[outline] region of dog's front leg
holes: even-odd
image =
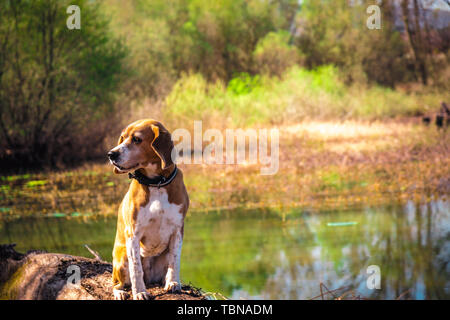
[[[178,230],[172,237],[169,246],[170,246],[168,256],[168,266],[167,273],[165,279],[165,291],[178,292],[181,290],[179,271],[180,273],[180,260],[182,244],[182,233]]]
[[[133,297],[134,300],[148,300],[151,296],[147,293],[143,277],[144,275],[142,267],[141,259],[140,254],[140,238],[135,235],[128,239],[127,240],[126,245],[129,264],[130,282],[131,282]]]

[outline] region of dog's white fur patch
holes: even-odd
[[[136,297],[138,293],[146,292],[145,284],[143,278],[144,275],[142,267],[141,260],[139,256],[139,239],[135,237],[127,238],[126,245],[127,253],[129,264],[129,268],[130,280],[132,284],[132,292],[134,297]]]
[[[143,278],[144,274],[140,257],[153,257],[159,255],[169,247],[167,273],[165,276],[167,290],[179,289],[179,283],[180,259],[182,243],[182,238],[181,229],[183,222],[182,206],[168,202],[168,192],[164,189],[150,187],[150,197],[148,203],[140,209],[137,215],[137,220],[131,233],[131,237],[127,239],[126,243],[129,266],[130,279],[132,286],[132,291],[134,296],[145,291],[145,286]],[[125,208],[130,207],[125,204],[123,213],[126,218]],[[125,201],[129,200],[128,192],[125,197]]]

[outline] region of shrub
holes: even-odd
[[[409,94],[376,85],[372,86],[346,85],[341,74],[335,66],[324,66],[311,70],[295,66],[283,73],[281,80],[277,77],[261,76],[262,77],[239,76],[231,80],[227,89],[222,82],[209,83],[199,74],[184,75],[176,84],[166,100],[166,106],[163,110],[165,121],[173,127],[191,128],[193,120],[203,120],[205,127],[209,126],[217,128],[230,127],[245,127],[263,125],[274,125],[284,123],[293,123],[306,119],[377,119],[400,116],[409,116],[417,114],[427,105],[437,105],[444,96],[436,93],[425,93]]]
[[[245,94],[246,94],[252,91],[252,90],[260,85],[260,76],[258,75],[252,76],[247,73],[242,73],[230,80],[227,87],[228,91],[230,91],[238,95]]]
[[[259,40],[254,52],[253,55],[257,71],[263,74],[267,74],[271,76],[280,76],[287,69],[295,64],[299,61],[299,56],[297,52],[297,47],[289,45],[290,34],[286,31],[280,31],[278,32],[270,32],[263,38]]]
[[[97,5],[88,0],[72,1],[46,0],[33,1],[29,0],[17,1],[1,1],[0,37],[1,41],[0,54],[0,161],[14,165],[25,164],[35,166],[55,164],[59,162],[76,162],[80,159],[92,158],[108,131],[114,109],[114,103],[123,70],[122,60],[126,53],[122,45],[111,37],[108,31],[108,22],[100,15]],[[81,9],[81,30],[69,30],[66,25],[66,8],[72,4],[77,4]]]

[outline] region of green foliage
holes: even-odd
[[[258,75],[254,76],[252,76],[247,73],[242,73],[235,77],[229,81],[227,88],[230,91],[238,95],[245,94],[247,94],[260,85],[260,78]]]
[[[288,31],[280,30],[282,31],[268,33],[265,37],[259,40],[253,54],[257,70],[262,73],[279,76],[288,68],[299,62],[299,57],[296,46],[289,45],[289,43],[291,36]]]
[[[392,1],[382,1],[382,30],[369,30],[366,26],[367,15],[366,10],[368,3],[354,2],[350,6],[347,0],[304,1],[288,0],[267,1],[253,0],[223,0],[215,1],[193,0],[138,0],[125,3],[119,0],[106,0],[100,5],[114,21],[111,27],[114,33],[122,37],[130,51],[126,61],[133,71],[129,74],[127,92],[134,97],[147,96],[163,97],[168,94],[172,85],[185,73],[199,73],[209,82],[220,80],[227,83],[240,73],[279,75],[295,64],[305,65],[310,69],[331,64],[339,68],[345,82],[363,84],[369,81],[393,87],[398,83],[412,80],[414,75],[410,68],[412,63],[408,46],[394,26]]]
[[[193,0],[141,0],[126,3],[118,0],[106,0],[104,8],[114,19],[113,31],[124,38],[131,52],[126,62],[135,72],[130,75],[128,92],[166,98],[167,108],[161,111],[172,123],[180,123],[194,119],[213,119],[225,124],[244,125],[319,117],[359,117],[366,118],[417,114],[423,106],[424,101],[435,103],[443,95],[410,95],[387,89],[378,85],[394,88],[397,84],[414,79],[408,47],[401,35],[394,27],[392,1],[382,1],[382,30],[369,30],[366,25],[368,3],[354,2],[350,7],[347,0],[304,1],[300,4],[293,0],[264,1],[226,0],[213,1]],[[274,75],[281,79],[271,79]]]
[[[355,2],[350,7],[347,0],[332,0],[318,1],[306,0],[303,5],[299,17],[301,33],[296,40],[297,45],[304,54],[306,65],[310,67],[314,67],[326,64],[332,64],[338,66],[343,72],[346,82],[365,83],[367,79],[384,85],[392,86],[408,77],[406,52],[405,43],[401,41],[399,32],[395,30],[392,16],[394,9],[390,7],[390,1],[383,1],[382,9],[382,30],[369,30],[366,26],[367,14],[365,14],[368,4],[364,2],[359,4]]]
[[[132,84],[146,94],[158,94],[165,93],[169,85],[182,73],[189,72],[200,73],[209,81],[223,80],[228,81],[237,73],[253,71],[253,52],[258,42],[268,33],[288,26],[298,7],[297,1],[289,0],[271,1],[249,0],[224,0],[214,1],[192,0],[176,0],[168,2],[161,0],[142,0],[130,2],[123,7],[122,1],[106,0],[104,6],[106,11],[114,16],[115,23],[113,27],[116,32],[124,37],[131,52],[128,62],[136,71],[135,78]]]
[[[28,181],[26,184],[27,187],[32,188],[40,186],[46,185],[48,181],[44,180],[31,180],[33,181]]]
[[[342,82],[339,77],[339,72],[336,67],[334,67],[331,65],[325,65],[304,73],[302,76],[306,78],[311,82],[309,88],[313,91],[317,92],[324,91],[327,93],[335,95],[342,95],[345,88]]]
[[[399,83],[414,80],[414,72],[411,68],[411,53],[406,42],[394,27],[395,23],[393,2],[388,0],[381,3],[382,25],[381,30],[369,30],[366,25],[367,16],[366,9],[371,2],[354,2],[350,6],[347,0],[302,1],[288,0],[267,1],[253,0],[223,0],[215,1],[193,0],[174,0],[169,2],[161,0],[141,0],[124,3],[118,0],[105,0],[102,4],[107,14],[112,16],[115,22],[112,26],[113,31],[124,39],[130,51],[127,63],[134,71],[129,78],[127,91],[133,95],[164,97],[169,93],[172,85],[184,74],[199,73],[209,82],[221,81],[227,83],[241,73],[281,76],[283,72],[294,65],[305,65],[312,70],[323,65],[333,65],[338,68],[345,83],[365,84],[371,82],[392,87]]]
[[[65,161],[69,162],[92,156],[107,132],[107,125],[98,123],[110,118],[114,110],[114,102],[123,70],[122,61],[126,53],[122,45],[111,36],[106,18],[101,15],[98,5],[87,0],[71,1],[43,0],[34,1],[25,0],[21,1],[1,1],[0,37],[2,42],[0,49],[0,159],[36,165]],[[79,5],[82,13],[81,30],[69,30],[66,25],[67,14],[65,9],[71,4]]]
[[[357,85],[351,86],[345,85],[340,72],[338,68],[329,65],[319,67],[312,70],[296,67],[290,69],[283,74],[281,79],[265,76],[250,77],[247,73],[232,79],[227,87],[221,82],[209,83],[199,74],[183,75],[166,99],[165,118],[174,127],[180,126],[193,119],[200,119],[224,126],[249,126],[257,124],[273,124],[287,122],[294,122],[308,118],[324,119],[335,118],[347,118],[376,119],[393,117],[401,115],[408,116],[418,114],[422,109],[425,103],[437,105],[444,96],[437,94],[408,94],[398,91],[378,86],[364,87]]]

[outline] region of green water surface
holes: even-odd
[[[205,213],[192,213],[185,219],[185,231],[181,262],[181,277],[183,282],[190,283],[206,291],[219,292],[230,298],[277,299],[308,299],[320,294],[320,282],[331,290],[346,286],[362,297],[374,299],[394,299],[400,296],[411,299],[450,299],[450,203],[443,201],[434,201],[420,206],[410,202],[402,206],[393,205],[384,207],[332,212],[310,212],[299,210],[291,212],[282,220],[280,212],[269,210],[240,210]],[[39,249],[76,255],[90,256],[83,244],[87,244],[110,262],[116,227],[116,218],[89,218],[56,216],[44,218],[26,218],[0,222],[0,243],[17,243],[17,250],[24,252],[30,249]],[[367,285],[368,276],[367,269],[372,264],[380,267],[380,289],[370,289]],[[345,290],[335,292],[342,294]]]

